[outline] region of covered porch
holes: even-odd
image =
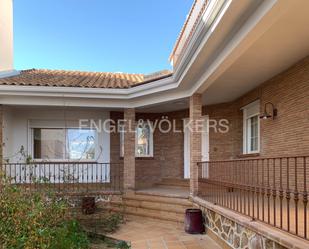
[[[189,180],[188,175],[190,158],[186,158],[187,162],[185,166],[185,144],[189,148],[188,132],[183,132],[184,120],[188,119],[189,110],[179,110],[161,113],[151,112],[147,113],[142,110],[111,108],[98,108],[50,106],[1,105],[2,139],[1,155],[2,159],[1,169],[10,183],[24,186],[27,190],[52,189],[60,193],[95,193],[113,191],[121,192],[130,189],[135,190],[148,191],[152,188],[159,192],[171,190],[189,196]],[[134,132],[123,132],[127,125],[133,125]],[[179,107],[186,108],[187,100],[184,100]],[[139,126],[139,120],[145,120],[144,126]],[[158,123],[163,120],[159,130]],[[121,124],[125,120],[129,121]],[[173,128],[168,126],[173,124]]]

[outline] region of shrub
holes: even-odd
[[[38,248],[43,249],[84,249],[89,247],[89,243],[87,238],[80,228],[77,222],[65,220],[67,210],[68,210],[66,202],[59,200],[51,193],[40,192],[32,193],[28,193],[15,186],[4,184],[0,190],[0,248],[7,249],[34,249]]]

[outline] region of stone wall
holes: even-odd
[[[284,247],[277,243],[263,236],[258,234],[239,224],[219,214],[214,212],[214,211],[203,208],[203,211],[205,219],[205,224],[206,228],[214,232],[219,238],[225,242],[234,249],[289,249]]]
[[[244,249],[291,249],[291,247],[286,247],[280,244],[274,240],[266,236],[256,232],[241,224],[241,222],[237,222],[237,215],[234,215],[235,219],[231,219],[213,210],[206,205],[198,201],[194,204],[203,211],[204,221],[206,233],[210,234],[209,229],[217,238],[218,242],[223,242],[223,248]],[[280,238],[277,239],[280,240]]]

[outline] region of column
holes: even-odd
[[[202,101],[201,94],[195,93],[190,98],[190,194],[194,196],[198,193],[198,167],[197,163],[201,161],[202,158],[201,153],[201,148],[202,132],[201,128],[202,122]]]
[[[124,110],[124,189],[127,190],[134,190],[135,188],[135,109],[131,108],[129,108]]]

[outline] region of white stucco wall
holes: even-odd
[[[5,107],[4,112],[4,157],[9,159],[10,162],[23,162],[23,159],[19,153],[21,146],[23,146],[27,155],[32,155],[32,152],[30,148],[31,141],[29,130],[32,123],[41,123],[45,126],[50,123],[52,126],[56,124],[64,125],[69,128],[73,124],[78,124],[78,119],[92,119],[96,121],[100,120],[103,121],[109,118],[109,112],[107,111],[96,109],[88,109],[66,108],[64,111],[62,108],[40,107],[34,107],[30,108],[22,107]],[[97,131],[96,162],[106,163],[110,162],[110,134],[102,129]]]
[[[13,69],[13,0],[0,0],[0,73],[3,71],[9,71]]]

